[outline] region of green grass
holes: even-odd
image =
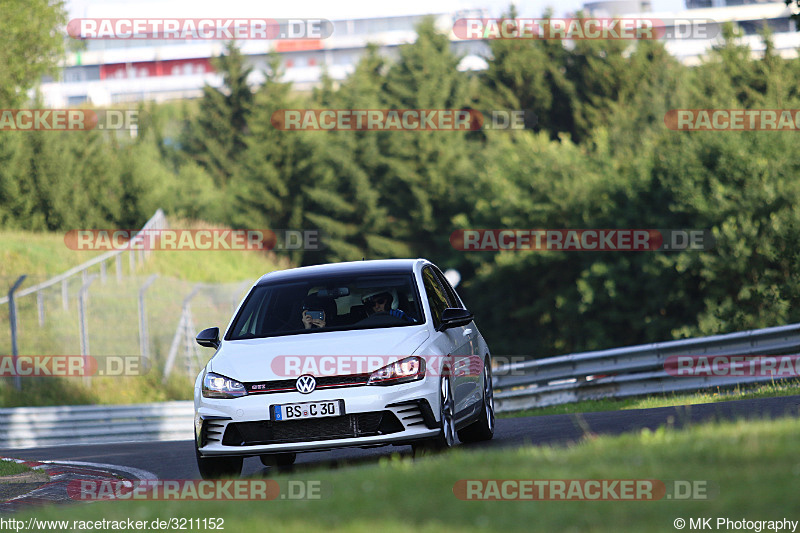
[[[188,360],[182,345],[173,367],[170,382],[164,386],[161,380],[170,347],[179,324],[183,300],[199,286],[198,292],[191,301],[192,329],[195,333],[206,327],[225,327],[238,303],[251,283],[268,271],[291,266],[285,257],[251,251],[154,251],[143,265],[138,259],[133,269],[127,252],[122,256],[122,282],[117,281],[114,261],[107,263],[107,280],[97,279],[90,286],[87,304],[89,351],[92,356],[123,355],[139,355],[138,290],[153,273],[159,276],[146,292],[145,301],[152,366],[148,374],[140,377],[94,378],[88,387],[78,378],[56,378],[24,379],[21,394],[13,388],[9,379],[0,379],[0,406],[139,403],[191,398],[193,378],[214,351],[191,344],[195,351]],[[68,309],[63,308],[61,284],[43,291],[45,326],[39,324],[37,300],[33,294],[18,299],[18,346],[20,355],[76,355],[81,353],[79,332],[78,293],[83,279],[76,275],[68,282]],[[7,287],[0,287],[3,294],[21,273],[30,275],[21,288],[28,287],[68,270],[96,256],[97,252],[74,251],[67,248],[60,233],[13,232],[0,232],[0,279]],[[8,305],[1,305],[0,313],[0,355],[11,354]],[[201,222],[171,220],[171,227],[196,229],[210,226]],[[99,265],[91,268],[92,275],[100,272]]]
[[[15,281],[19,275],[25,274],[40,281],[61,273],[98,255],[103,252],[81,251],[71,250],[64,244],[64,233],[53,233],[14,231],[0,231],[0,278],[7,280],[9,285]],[[3,287],[2,293],[6,294],[7,288]]]
[[[800,380],[788,380],[780,382],[768,383],[743,388],[739,386],[735,388],[726,390],[709,390],[688,394],[672,394],[635,398],[626,398],[622,399],[606,398],[590,400],[518,411],[499,413],[499,418],[508,418],[591,412],[611,411],[631,409],[640,409],[721,402],[726,401],[800,395]]]
[[[468,449],[462,446],[449,453],[415,461],[409,458],[383,459],[376,463],[339,469],[315,469],[277,475],[273,478],[284,486],[290,480],[319,480],[326,496],[318,500],[170,502],[103,502],[97,504],[40,508],[29,514],[40,519],[97,520],[222,517],[226,531],[248,531],[268,528],[275,531],[377,532],[383,531],[674,531],[673,520],[679,517],[729,517],[733,519],[797,519],[796,483],[800,465],[796,450],[800,427],[796,418],[771,421],[742,421],[696,425],[679,431],[670,428],[613,436],[591,437],[572,447],[527,447],[516,449]],[[454,496],[453,485],[463,479],[641,479],[707,481],[713,499],[682,501],[461,501]]]
[[[133,404],[182,400],[191,400],[193,392],[193,380],[182,374],[177,374],[171,377],[166,384],[162,384],[160,372],[148,375],[133,377],[93,377],[90,384],[85,384],[81,378],[55,378],[25,379],[21,380],[22,387],[19,392],[14,388],[10,379],[0,383],[0,407],[29,407],[67,405],[114,405]]]
[[[0,460],[0,478],[5,477],[32,471],[32,468],[24,464],[18,463],[11,461],[4,460]]]
[[[123,275],[146,276],[153,273],[185,281],[217,283],[258,278],[265,273],[278,268],[287,268],[291,266],[286,257],[254,251],[225,251],[204,250],[200,251],[154,251],[143,267],[137,263],[136,271],[131,272],[128,254],[123,254]],[[9,285],[21,274],[27,274],[31,279],[26,281],[23,288],[60,274],[105,252],[71,250],[64,244],[64,232],[53,232],[0,231],[0,278],[7,280]],[[170,227],[177,229],[193,229],[224,228],[220,226],[197,221],[170,219]],[[114,262],[107,264],[110,277],[114,275]],[[99,267],[94,267],[93,273],[99,272]]]

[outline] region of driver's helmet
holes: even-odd
[[[386,302],[385,307],[388,310],[392,308],[392,304],[394,299],[390,291],[382,290],[381,291],[373,292],[363,296],[362,299],[362,303],[369,308],[372,308],[375,302]]]

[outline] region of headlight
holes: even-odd
[[[425,361],[422,357],[412,356],[390,364],[372,372],[368,381],[369,385],[391,385],[424,379],[425,373]]]
[[[210,398],[233,398],[243,396],[247,394],[243,384],[235,380],[213,373],[207,373],[204,377],[203,381],[202,392],[203,397]]]

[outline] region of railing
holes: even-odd
[[[646,395],[693,391],[715,387],[728,388],[738,385],[773,381],[771,375],[743,376],[675,376],[665,371],[664,365],[669,357],[681,355],[731,356],[752,355],[780,355],[800,352],[800,324],[783,326],[700,338],[688,339],[590,352],[572,354],[506,365],[495,370],[495,399],[498,411],[512,411],[599,398],[613,397],[617,398]]]
[[[184,401],[120,406],[93,406],[25,407],[0,409],[0,448],[18,448],[70,444],[91,444],[117,442],[145,442],[175,440],[191,440],[193,436],[193,411],[192,402]]]
[[[623,397],[693,391],[714,387],[724,388],[773,380],[771,376],[677,377],[664,371],[664,362],[672,355],[777,355],[800,352],[800,324],[789,325],[730,334],[559,356],[508,365],[496,369],[494,378],[496,411],[501,412],[607,397]],[[61,444],[171,440],[191,440],[193,436],[193,404],[189,401],[123,406],[101,406],[31,407],[0,409],[0,448],[34,447]]]

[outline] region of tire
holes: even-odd
[[[432,452],[439,452],[447,449],[451,447],[455,444],[455,420],[454,415],[455,407],[450,380],[444,375],[440,381],[440,419],[441,429],[439,435],[433,438],[418,442],[412,445],[414,455],[423,455]]]
[[[492,439],[494,433],[495,423],[493,392],[491,366],[488,357],[484,364],[484,376],[483,399],[482,411],[480,419],[472,424],[458,431],[458,437],[460,441],[467,443],[485,441]]]
[[[261,455],[260,458],[262,465],[269,467],[282,467],[291,466],[295,462],[297,454],[295,453],[281,453],[279,454],[275,454]]]
[[[196,456],[198,468],[203,479],[227,478],[240,477],[243,463],[243,457],[202,457],[196,447]]]

